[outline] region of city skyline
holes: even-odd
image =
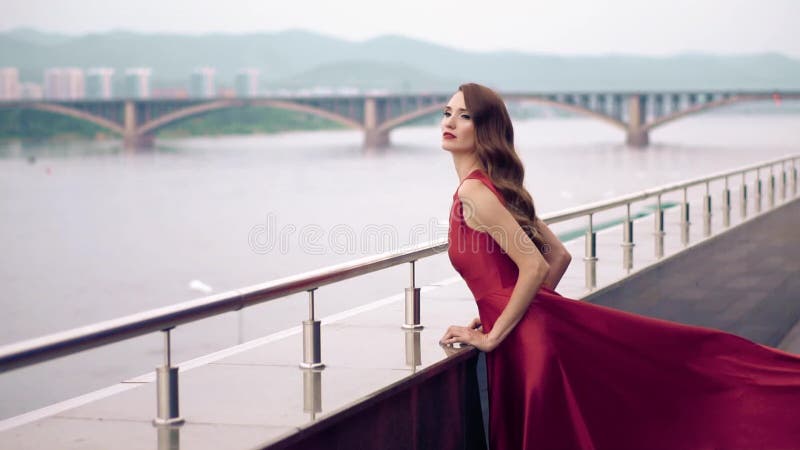
[[[188,98],[255,97],[262,93],[259,81],[260,70],[251,68],[241,68],[232,83],[220,83],[215,79],[216,71],[215,67],[205,66],[193,70],[184,83],[176,83],[166,88],[154,89],[151,86],[152,69],[148,67],[129,67],[118,73],[115,69],[108,67],[91,67],[87,69],[79,67],[49,67],[44,70],[41,84],[30,80],[22,80],[18,67],[0,67],[0,101],[7,100],[108,100],[120,98],[145,99],[152,98]]]
[[[49,0],[13,1],[12,5],[0,19],[0,32],[23,28],[75,35],[121,30],[148,33],[199,34],[217,33],[238,34],[302,29],[351,41],[361,41],[385,35],[399,35],[469,51],[512,51],[574,55],[633,54],[651,56],[665,56],[686,53],[742,54],[772,52],[800,58],[800,34],[792,22],[800,15],[800,3],[793,0],[768,0],[760,3],[722,0],[654,2],[623,0],[599,3],[586,0],[567,0],[556,3],[536,1],[522,3],[508,0],[495,0],[491,9],[471,0],[466,0],[455,5],[414,0],[392,5],[347,0],[331,3],[314,0],[297,0],[288,8],[247,0],[230,0],[224,3],[142,0],[134,4],[112,1],[82,0],[66,3]]]

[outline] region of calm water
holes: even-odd
[[[381,154],[362,154],[360,133],[344,131],[162,141],[155,151],[124,152],[112,144],[85,143],[66,146],[24,147],[8,145],[0,149],[0,244],[3,254],[0,266],[0,345],[205,295],[195,287],[204,285],[219,292],[446,235],[446,220],[457,179],[448,153],[440,150],[435,126],[399,129],[392,133],[393,147]],[[650,134],[653,145],[646,151],[624,148],[622,132],[588,119],[545,119],[516,123],[517,145],[527,169],[527,185],[542,213],[800,151],[800,116],[706,115],[673,123]],[[161,360],[160,336],[153,335],[0,376],[0,419],[98,388],[150,371]],[[174,336],[177,362],[300,323],[306,311],[305,296],[295,296],[245,311],[241,321],[234,313],[178,329]],[[405,267],[317,291],[320,317],[402,291],[407,278]],[[421,283],[455,275],[444,255],[418,264]],[[377,230],[383,238],[379,242],[362,237]]]

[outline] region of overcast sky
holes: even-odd
[[[743,53],[771,51],[800,58],[800,0],[535,0],[521,1],[499,0],[404,0],[389,2],[354,0],[223,0],[2,0],[0,30],[25,27],[76,34],[121,29],[134,31],[187,33],[276,31],[290,29],[304,29],[352,40],[361,40],[385,34],[397,34],[470,50],[509,50],[569,54],[600,54],[615,53],[661,55],[690,52]]]

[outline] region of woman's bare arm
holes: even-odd
[[[468,327],[450,326],[440,342],[444,344],[452,344],[458,342],[470,344],[483,351],[491,351],[504,340],[522,318],[539,288],[548,275],[548,263],[537,248],[510,213],[490,189],[477,180],[466,180],[459,190],[458,195],[464,207],[464,217],[468,226],[477,230],[487,232],[514,262],[519,269],[516,283],[507,304],[489,332],[485,333],[474,328],[478,324],[474,322]]]
[[[571,255],[555,234],[549,228],[544,222],[537,217],[535,225],[545,243],[545,248],[542,254],[549,265],[550,269],[546,278],[543,284],[551,289],[555,289],[566,271],[572,259]]]

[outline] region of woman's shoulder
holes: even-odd
[[[502,195],[487,176],[479,172],[475,172],[475,174],[464,180],[457,190],[456,195],[463,201],[482,202],[487,202],[491,203],[497,201],[504,205],[505,203]]]
[[[457,191],[457,195],[461,198],[474,198],[482,196],[493,191],[487,184],[487,182],[481,179],[474,177],[463,180]]]

